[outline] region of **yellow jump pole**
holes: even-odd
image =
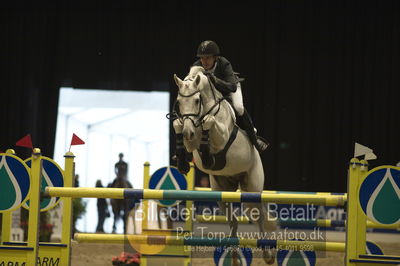
[[[147,200],[142,200],[142,227],[142,234],[144,234],[145,230],[148,229],[149,209],[149,201]],[[149,161],[144,163],[143,178],[143,186],[144,190],[149,188],[150,174],[150,165]],[[148,265],[148,261],[146,256],[142,256],[141,259],[141,265],[145,266]],[[126,242],[126,237],[125,240]]]
[[[143,233],[144,229],[148,229],[148,215],[149,209],[148,211],[149,205],[147,200],[143,201],[142,202],[142,231]],[[145,162],[144,165],[144,170],[143,174],[144,178],[143,187],[144,189],[148,189],[149,188],[150,172],[150,164],[149,162]]]
[[[186,207],[188,211],[189,209],[189,216],[187,220],[186,222],[185,220],[185,230],[192,232],[193,228],[193,216],[194,218],[193,209],[193,201],[189,200],[186,201]],[[191,190],[191,192],[194,188],[194,183],[195,167],[193,163],[190,163],[190,169],[188,173],[187,174],[187,179],[186,177],[187,183],[187,190]]]
[[[193,209],[193,201],[187,200],[186,203],[186,207],[188,211],[188,217],[186,217],[185,225],[184,230],[189,232],[193,232],[193,218],[195,214]],[[195,171],[195,167],[193,163],[191,161],[190,165],[190,169],[186,176],[187,184],[187,190],[194,190]],[[187,266],[191,265],[191,256],[192,258],[191,250],[184,252],[190,257],[188,257],[184,259],[185,263]]]
[[[61,243],[67,246],[61,249],[61,260],[63,263],[63,265],[71,265],[71,256],[70,258],[71,250],[71,241],[72,219],[72,198],[68,197],[62,197],[63,205],[62,228],[62,232]],[[64,156],[65,160],[64,173],[64,183],[65,187],[73,187],[73,183],[75,168],[74,161],[75,155],[71,152],[67,152]]]
[[[354,265],[349,262],[350,258],[356,258],[357,228],[357,213],[350,210],[356,210],[357,202],[354,196],[357,192],[358,184],[358,177],[360,173],[359,169],[361,164],[357,158],[353,158],[350,162],[348,173],[347,192],[348,190],[347,207],[346,232],[346,246],[345,261],[345,265]]]
[[[357,247],[357,257],[361,254],[365,254],[366,252],[366,239],[367,221],[366,217],[363,213],[361,208],[359,208],[359,188],[362,182],[362,176],[364,176],[368,171],[368,162],[365,160],[361,160],[360,163],[361,163],[357,183],[357,190],[355,195],[357,204],[356,209],[352,209],[351,211],[354,211],[353,210],[357,212]]]
[[[262,193],[271,194],[303,194],[322,195],[333,195],[333,194],[337,195],[337,193],[325,192],[311,192],[293,191],[285,191],[267,190],[263,190]],[[195,187],[194,190],[197,191],[212,191],[212,189],[208,187]],[[236,192],[240,192],[242,190],[238,189],[237,188]],[[343,193],[344,196],[348,195],[346,194],[348,193]]]
[[[366,220],[360,214],[358,210],[358,194],[359,184],[362,172],[367,170],[367,165],[365,161],[360,162],[357,158],[353,158],[350,162],[348,174],[348,194],[347,209],[346,232],[346,246],[345,265],[348,266],[352,265],[353,266],[358,264],[349,261],[352,259],[358,258],[359,250],[362,254],[366,252],[366,245],[365,241],[366,237]],[[365,232],[361,232],[362,229]]]
[[[27,239],[27,247],[34,249],[27,252],[27,265],[36,265],[38,259],[39,229],[40,198],[41,172],[42,165],[41,158],[41,152],[39,148],[34,148],[32,154],[31,177],[31,184],[29,198],[30,202],[29,209],[28,234]]]
[[[218,215],[213,215],[209,216],[205,215],[196,215],[196,222],[203,223],[227,223],[228,221],[227,217],[226,216]],[[247,216],[238,216],[237,219],[238,223],[243,224],[247,224],[250,222]]]
[[[142,199],[146,200],[150,199],[159,200],[188,200],[211,201],[234,202],[270,202],[286,204],[312,204],[324,206],[343,206],[346,200],[345,196],[341,195],[319,195],[297,194],[270,194],[250,192],[249,193],[237,192],[211,191],[211,192],[174,190],[136,189],[110,188],[86,188],[82,187],[78,188],[47,187],[46,192],[47,196],[56,197],[91,198],[107,198],[122,199],[126,198],[137,199]]]
[[[287,224],[292,224],[297,226],[320,227],[345,227],[345,221],[338,221],[341,223],[335,223],[335,220],[325,219],[314,219],[316,220],[302,221],[286,221],[278,220],[280,225],[280,223]],[[228,221],[226,216],[218,215],[209,215],[211,216],[203,215],[196,215],[195,221],[201,223],[227,223]],[[366,221],[367,228],[391,229],[400,231],[400,225],[382,225],[375,223],[371,221]],[[250,222],[247,216],[243,216],[237,217],[238,222],[242,224],[246,224]]]

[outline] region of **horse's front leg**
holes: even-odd
[[[225,124],[220,122],[215,119],[215,116],[210,115],[206,115],[204,118],[203,123],[203,130],[209,131],[210,141],[210,145],[211,145],[213,149],[218,151],[223,149],[224,148],[226,143],[229,138],[229,134],[228,129]]]
[[[177,166],[179,171],[184,174],[188,173],[190,169],[190,166],[187,160],[186,155],[186,151],[183,142],[183,133],[182,135],[183,128],[183,124],[179,119],[175,119],[173,122],[173,127],[176,134],[176,146]]]
[[[226,128],[224,124],[217,122],[214,116],[210,115],[206,115],[203,121],[203,127],[201,140],[200,145],[200,151],[201,155],[202,163],[205,169],[212,169],[215,163],[215,159],[213,154],[211,152],[211,146],[215,152],[223,149],[226,142],[225,140],[226,136]]]
[[[124,234],[128,233],[127,232],[127,229],[129,213],[130,209],[129,207],[130,203],[129,205],[129,200],[124,200],[124,206],[123,204],[124,208],[123,220],[124,230]]]

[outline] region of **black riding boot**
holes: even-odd
[[[267,141],[256,135],[255,129],[249,114],[248,113],[246,109],[244,109],[244,112],[242,116],[237,116],[238,123],[239,127],[240,127],[245,130],[251,142],[261,154],[269,145]]]

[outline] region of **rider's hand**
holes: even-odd
[[[212,82],[215,84],[216,78],[214,74],[212,73],[206,73],[206,75],[210,80]]]

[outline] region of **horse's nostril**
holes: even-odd
[[[187,131],[183,133],[185,139],[188,140],[192,140],[194,136],[194,132],[190,131]]]

